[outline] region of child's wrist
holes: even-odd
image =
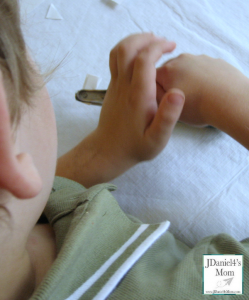
[[[91,164],[98,170],[98,174],[96,180],[102,182],[106,182],[111,180],[115,178],[123,173],[136,164],[137,162],[130,157],[130,160],[127,154],[126,156],[124,151],[120,151],[119,147],[115,146],[119,143],[113,143],[113,140],[108,140],[108,137],[101,132],[97,129],[91,133],[83,142],[92,154],[92,160],[93,160]]]
[[[204,118],[206,123],[207,124],[217,128],[229,134],[232,126],[232,122],[239,122],[238,118],[244,118],[245,114],[248,114],[249,94],[249,79],[244,76],[241,78],[231,86],[227,86],[227,87],[220,90],[215,93],[209,95],[204,102],[202,109]]]

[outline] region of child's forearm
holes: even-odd
[[[241,76],[239,82],[234,82],[234,86],[228,87],[226,92],[223,90],[221,95],[220,91],[217,91],[217,98],[212,100],[210,98],[203,107],[204,111],[203,114],[206,118],[206,123],[211,125],[225,132],[236,140],[248,149],[249,149],[249,80],[246,76]]]
[[[126,161],[120,161],[116,163],[115,159],[111,152],[111,148],[109,155],[102,149],[98,145],[97,137],[95,137],[95,132],[93,132],[74,148],[70,151],[62,156],[58,159],[57,164],[56,175],[70,179],[80,183],[87,188],[100,183],[107,182],[115,178],[124,172],[132,166],[132,162]]]

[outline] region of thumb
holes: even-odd
[[[184,104],[185,98],[185,94],[180,90],[175,88],[171,89],[163,96],[158,108],[157,112],[150,126],[147,128],[146,133],[147,137],[155,144],[157,144],[159,152],[165,147],[170,137],[175,125],[179,118]]]

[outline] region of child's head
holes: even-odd
[[[31,78],[34,71],[27,57],[26,49],[20,26],[19,4],[17,0],[1,0],[0,5],[0,67],[4,80],[5,91],[6,91],[11,121],[11,125],[16,125],[20,119],[21,113],[21,108],[24,103],[30,105],[30,98],[34,90],[34,84]]]
[[[57,138],[55,120],[52,106],[41,76],[36,72],[32,62],[28,57],[20,26],[19,10],[17,0],[0,0],[0,125],[0,252],[5,259],[0,259],[0,299],[25,299],[32,293],[36,283],[36,276],[40,271],[36,269],[36,260],[33,255],[38,247],[30,248],[30,237],[34,227],[44,209],[50,194],[54,178],[57,154]]]
[[[0,79],[0,187],[0,206],[2,205],[1,196],[3,195],[3,191],[7,191],[14,196],[18,198],[32,198],[46,188],[47,190],[46,195],[40,197],[47,197],[51,188],[55,169],[57,149],[57,141],[54,115],[50,100],[45,88],[42,79],[35,70],[34,64],[28,57],[25,44],[20,27],[19,5],[17,0],[0,0],[0,67],[2,75]]]

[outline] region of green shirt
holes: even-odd
[[[166,299],[173,300],[192,300],[207,299],[207,295],[202,295],[202,280],[203,254],[244,254],[244,295],[240,296],[230,295],[211,295],[210,299],[249,299],[248,283],[249,269],[249,240],[238,242],[228,235],[222,234],[205,238],[192,249],[175,239],[173,235],[168,231],[169,225],[167,221],[160,224],[143,224],[134,218],[127,216],[120,208],[110,191],[114,190],[115,186],[108,184],[101,184],[88,189],[75,182],[57,176],[54,183],[54,187],[45,210],[46,215],[55,232],[58,255],[53,265],[32,297],[31,300],[75,300],[79,299],[152,300]]]

